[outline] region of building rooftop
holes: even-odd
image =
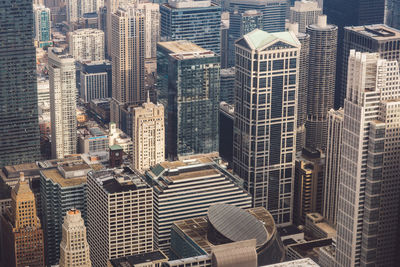
[[[279,40],[287,43],[296,47],[300,46],[300,43],[296,37],[292,32],[285,32],[269,33],[259,29],[256,29],[251,32],[247,34],[242,38],[235,42],[240,44],[240,40],[245,40],[250,47],[250,48],[255,49],[261,49],[270,44],[274,43]]]
[[[320,239],[309,241],[302,243],[293,244],[288,246],[287,247],[288,250],[289,248],[294,251],[299,255],[302,257],[308,257],[312,259],[318,259],[318,254],[317,250],[321,247],[332,245],[332,238],[323,238],[325,239]]]
[[[204,8],[213,6],[214,7],[218,7],[218,5],[214,3],[211,2],[211,0],[169,0],[168,3],[162,4],[169,8],[174,9],[181,9],[200,8]]]
[[[349,26],[344,28],[349,31],[357,32],[372,39],[380,41],[386,40],[390,40],[399,39],[400,37],[400,30],[396,29],[393,28],[383,24],[372,24],[374,25],[360,26]]]
[[[311,259],[309,258],[303,258],[305,259],[301,259],[274,264],[262,266],[263,267],[318,267],[320,266]]]
[[[86,175],[80,177],[68,178],[64,178],[63,176],[58,169],[54,169],[42,170],[41,172],[44,177],[51,180],[55,183],[59,184],[62,187],[69,187],[81,185],[81,184],[86,183],[87,177],[86,179]]]
[[[166,262],[168,259],[166,255],[162,252],[158,250],[156,251],[155,251],[128,256],[118,258],[109,260],[112,267],[133,267],[139,264],[148,263],[157,263]]]
[[[171,53],[178,53],[197,52],[202,52],[209,51],[189,41],[183,40],[180,40],[176,41],[159,42],[157,46],[160,46],[167,50]]]

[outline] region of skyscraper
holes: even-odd
[[[395,29],[385,25],[377,24],[378,25],[373,25],[353,27],[345,27],[344,29],[343,46],[342,53],[338,55],[337,73],[337,86],[335,98],[338,101],[336,106],[343,106],[344,100],[346,96],[348,64],[348,58],[351,50],[354,49],[361,52],[375,52],[379,53],[380,57],[390,60],[396,60],[400,61],[400,30]]]
[[[113,101],[111,105],[111,121],[116,122],[118,127],[120,127],[120,106],[127,104],[136,104],[144,101],[146,97],[144,86],[144,58],[145,54],[144,39],[144,15],[131,4],[119,8],[116,12],[111,14],[111,41],[112,79],[112,95]]]
[[[221,7],[213,3],[209,0],[194,1],[194,0],[183,1],[175,0],[171,0],[166,4],[160,5],[161,21],[161,37],[164,37],[168,41],[187,40],[205,49],[210,50],[219,55],[220,53],[221,18]]]
[[[318,23],[307,26],[307,32],[310,36],[309,59],[309,71],[307,99],[306,137],[306,147],[314,149],[325,149],[326,145],[327,118],[327,114],[330,109],[334,107],[335,78],[336,68],[337,34],[337,26],[327,24],[327,19],[324,15],[318,17]]]
[[[51,20],[50,9],[42,5],[33,5],[34,13],[34,32],[35,46],[40,48],[53,45],[52,44],[51,37]]]
[[[87,209],[88,213],[87,226],[88,240],[90,247],[90,254],[93,267],[101,267],[106,266],[108,260],[130,255],[153,251],[153,189],[148,186],[141,177],[130,171],[118,174],[112,170],[103,170],[105,171],[92,172],[88,174],[88,190]]]
[[[294,7],[290,7],[290,15],[289,19],[290,23],[298,23],[299,27],[299,32],[304,33],[306,32],[306,28],[308,25],[317,24],[318,20],[318,16],[322,15],[322,9],[323,8],[319,7],[318,2],[314,1],[306,0],[303,0],[299,1],[295,1]]]
[[[260,11],[256,10],[246,10],[245,12],[240,15],[240,36],[242,36],[256,29],[262,29],[263,27],[263,15]]]
[[[142,12],[144,16],[144,34],[145,54],[145,58],[148,59],[152,58],[156,58],[156,54],[157,44],[160,40],[160,13],[158,4],[150,3],[138,3],[135,7]]]
[[[88,13],[97,12],[102,5],[103,5],[102,0],[67,0],[66,3],[66,13],[67,21],[68,23],[72,23],[76,22],[86,13]]]
[[[60,261],[59,266],[62,267],[91,267],[90,254],[89,250],[89,246],[87,242],[86,232],[86,228],[83,219],[79,210],[73,209],[67,212],[64,218],[64,222],[62,226],[62,239],[60,245]]]
[[[260,30],[255,30],[236,41],[236,60],[235,117],[233,155],[233,170],[244,182],[244,186],[252,196],[254,206],[263,206],[271,213],[278,224],[289,224],[292,220],[292,209],[294,168],[295,154],[297,97],[299,65],[300,43],[293,32],[268,33]]]
[[[343,123],[343,109],[336,110],[332,109],[328,112],[328,121],[327,142],[325,164],[323,198],[323,203],[322,214],[329,223],[334,226],[336,225],[336,219],[338,196],[339,178],[341,166],[340,162],[341,154],[342,133]]]
[[[400,79],[399,62],[380,59],[378,53],[361,53],[351,49],[349,58],[347,94],[344,104],[344,111],[339,189],[337,208],[337,237],[336,256],[337,266],[396,266],[395,260],[398,253],[395,247],[399,225],[400,181],[398,177],[400,170],[399,158],[400,152],[398,148],[400,144],[399,122],[400,106],[400,90],[399,85]]]
[[[164,161],[165,159],[165,136],[164,113],[164,106],[160,104],[153,104],[148,97],[147,102],[143,103],[141,107],[137,107],[133,109],[133,143],[133,167],[137,170],[144,171],[155,165]]]
[[[400,1],[396,0],[389,0],[387,1],[386,2],[386,14],[385,23],[390,26],[397,29],[400,29]]]
[[[104,38],[104,32],[100,30],[96,29],[87,28],[85,29],[79,29],[72,32],[68,32],[69,48],[69,54],[73,56],[75,60],[80,61],[101,61],[105,59]]]
[[[35,56],[35,49],[33,43],[33,18],[32,1],[23,0],[15,2],[9,0],[0,2],[0,9],[3,13],[0,17],[0,61],[0,160],[0,167],[28,162],[32,162],[40,158],[40,139],[38,119],[37,92]]]
[[[219,56],[211,51],[202,48],[190,42],[184,41],[172,41],[158,43],[158,68],[160,96],[161,102],[166,103],[167,115],[167,155],[169,159],[176,159],[180,156],[195,154],[200,154],[218,151],[218,116],[220,81],[220,63]]]
[[[69,55],[58,53],[55,48],[49,50],[48,62],[49,68],[50,94],[51,135],[51,140],[52,158],[63,158],[67,155],[76,154],[77,148],[77,139],[76,100],[77,91],[76,86],[76,81],[75,60]]]
[[[88,62],[81,64],[80,77],[80,95],[81,99],[85,102],[89,102],[93,99],[107,98],[111,96],[112,82],[112,76],[111,71],[112,67],[110,61],[102,61],[98,62]]]
[[[21,173],[20,180],[16,186],[11,190],[11,208],[7,208],[5,212],[1,215],[2,243],[2,266],[21,266],[44,267],[44,251],[43,232],[41,228],[41,224],[36,211],[35,197],[29,186],[29,182],[25,180],[23,172]]]

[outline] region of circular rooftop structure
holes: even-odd
[[[234,242],[252,239],[256,239],[257,246],[261,246],[268,241],[268,234],[264,224],[255,217],[248,212],[242,209],[232,205],[224,204],[215,204],[210,206],[207,215],[209,223],[219,234],[230,240]]]

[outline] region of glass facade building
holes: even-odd
[[[33,6],[34,10],[34,33],[35,43],[36,47],[42,48],[47,46],[51,46],[53,44],[51,40],[51,20],[50,9],[42,5],[35,5]]]
[[[39,160],[40,154],[40,144],[38,118],[36,70],[35,62],[36,58],[33,42],[33,16],[32,1],[21,0],[17,1],[5,0],[0,3],[0,118],[0,167]]]
[[[210,50],[219,55],[220,55],[221,23],[221,7],[208,1],[191,1],[185,2],[169,1],[169,3],[160,6],[161,20],[161,37],[169,41],[182,40],[186,40],[196,44],[205,49]]]
[[[282,225],[291,223],[292,219],[293,197],[293,171],[294,171],[297,112],[298,67],[300,48],[300,42],[292,32],[268,33],[261,30],[255,30],[237,41],[236,46],[235,118],[234,129],[233,152],[233,170],[244,180],[244,186],[253,197],[253,205],[264,207],[271,213],[277,223]]]

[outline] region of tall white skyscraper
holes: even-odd
[[[236,77],[235,100],[235,116],[233,144],[233,171],[243,179],[245,188],[253,196],[253,205],[265,207],[271,213],[278,224],[284,225],[292,222],[294,168],[295,162],[297,111],[297,95],[299,76],[299,58],[301,44],[293,32],[268,33],[261,30],[255,30],[236,41]]]
[[[306,27],[309,25],[316,24],[318,21],[318,16],[322,15],[322,9],[323,8],[319,7],[318,2],[314,1],[306,0],[300,0],[302,1],[297,1],[295,2],[293,7],[290,7],[290,15],[289,19],[290,23],[298,23],[299,27],[299,32],[304,33],[306,32]]]
[[[102,5],[103,7],[103,0],[66,0],[66,11],[67,19],[68,23],[72,23],[76,22],[80,19],[79,18],[83,17],[83,14],[88,13],[97,12]]]
[[[67,212],[64,218],[64,222],[62,226],[62,239],[60,245],[60,258],[59,267],[91,267],[89,247],[87,240],[86,233],[86,228],[80,212],[79,210],[74,210],[74,209]]]
[[[342,139],[342,144],[337,217],[337,239],[336,258],[337,266],[345,267],[358,266],[397,266],[395,259],[398,252],[395,246],[399,227],[398,220],[399,216],[400,182],[399,176],[400,170],[400,77],[398,62],[380,59],[378,53],[362,53],[351,50],[348,63],[348,75],[346,97],[344,104],[344,113]]]
[[[69,53],[73,56],[75,60],[80,61],[101,61],[105,59],[104,36],[104,32],[100,30],[96,29],[87,28],[85,29],[79,29],[75,31],[68,33],[69,47]]]
[[[50,9],[46,7],[43,5],[33,5],[34,19],[34,32],[35,46],[38,47],[42,48],[43,47],[52,45],[51,36],[51,18]]]
[[[145,55],[145,59],[152,58],[156,58],[157,44],[160,40],[160,13],[158,4],[150,3],[139,3],[136,8],[143,13],[145,21],[144,23]]]
[[[48,62],[49,70],[50,92],[50,104],[51,126],[51,138],[52,158],[63,158],[67,155],[76,154],[77,150],[77,129],[76,106],[76,96],[77,92],[76,85],[76,76],[75,61],[72,56],[56,52],[55,48],[49,50]]]

